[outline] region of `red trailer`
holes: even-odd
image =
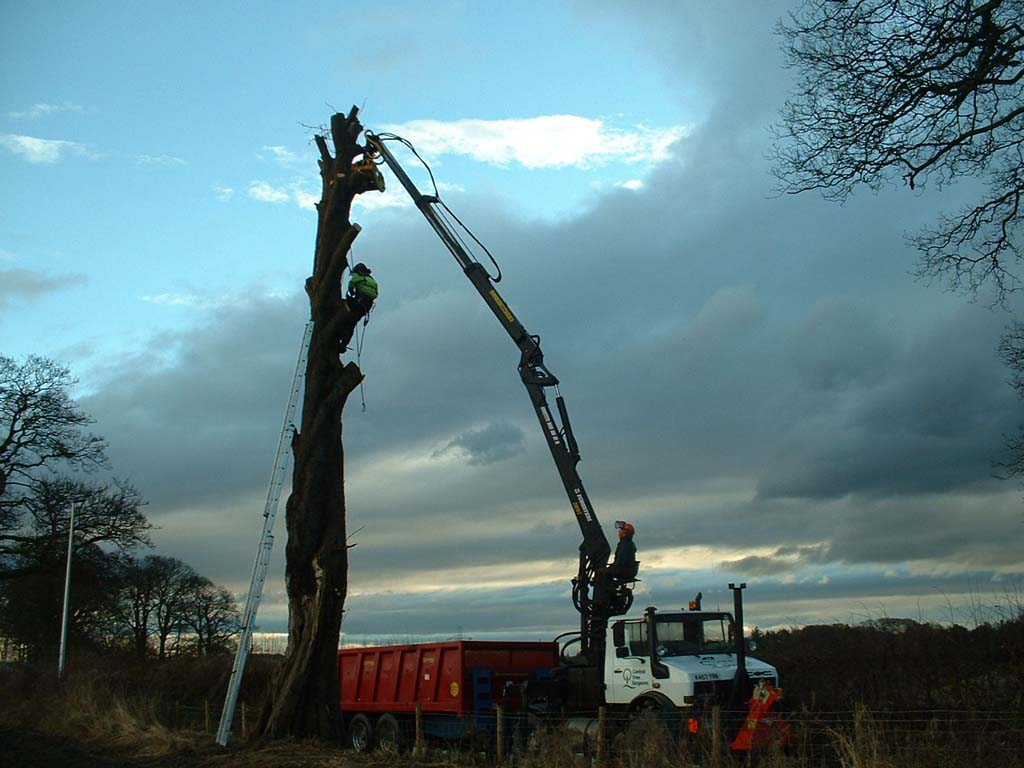
[[[504,703],[503,692],[507,682],[520,683],[545,677],[559,662],[558,644],[553,642],[450,641],[441,643],[343,649],[339,651],[339,666],[341,706],[353,746],[360,750],[370,749],[378,742],[398,746],[410,737],[413,719],[417,704],[422,706],[424,732],[428,735],[456,738],[475,730],[493,730],[495,708]]]

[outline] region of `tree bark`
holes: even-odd
[[[350,247],[361,228],[348,220],[354,196],[375,187],[370,176],[353,169],[353,159],[363,153],[357,141],[362,131],[356,106],[346,115],[338,112],[331,119],[332,158],[326,136],[316,136],[322,185],[313,273],[305,283],[314,324],[306,369],[301,431],[297,431],[292,442],[294,461],[292,491],[285,508],[288,534],[286,576],[289,603],[289,636],[287,657],[277,676],[269,705],[263,709],[259,730],[264,736],[318,737],[337,740],[344,735],[339,706],[337,654],[347,583],[347,557],[341,412],[350,393],[359,386],[364,376],[354,362],[343,365],[338,354],[343,341],[351,337],[357,321],[345,302],[341,283]]]

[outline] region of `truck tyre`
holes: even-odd
[[[373,735],[373,728],[370,720],[366,715],[359,713],[352,718],[349,724],[349,740],[353,749],[358,752],[367,752],[371,750],[374,744]]]
[[[651,693],[635,699],[629,706],[628,717],[623,730],[615,739],[615,747],[620,755],[643,753],[642,752],[667,754],[672,742],[672,734],[679,732],[677,721],[679,714],[667,697]]]
[[[400,753],[404,745],[404,739],[401,724],[395,716],[389,713],[380,715],[376,723],[375,730],[377,747],[382,751],[394,754]]]

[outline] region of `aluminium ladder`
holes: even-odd
[[[241,683],[249,653],[258,608],[271,558],[274,540],[273,529],[291,451],[291,436],[295,429],[294,423],[295,415],[303,390],[306,364],[314,322],[309,321],[306,325],[294,374],[291,392],[286,411],[263,514],[264,522],[239,635],[238,646],[217,734],[217,744],[227,747]]]

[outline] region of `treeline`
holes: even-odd
[[[227,651],[238,628],[238,608],[232,596],[181,560],[154,555],[136,556],[136,550],[152,546],[149,523],[142,511],[145,502],[139,490],[124,481],[90,482],[87,473],[109,467],[104,440],[86,431],[92,420],[73,402],[68,391],[75,384],[67,368],[45,358],[30,356],[21,362],[0,355],[0,650],[25,660],[55,659],[59,645],[72,510],[74,519],[68,637],[70,649],[128,650],[141,659],[184,654],[211,655]]]
[[[822,712],[850,711],[863,703],[876,710],[899,710],[1024,711],[1024,615],[1019,606],[1008,617],[978,624],[973,628],[923,623],[908,619],[880,619],[860,625],[812,625],[798,629],[755,633],[758,656],[778,667],[788,706]]]

